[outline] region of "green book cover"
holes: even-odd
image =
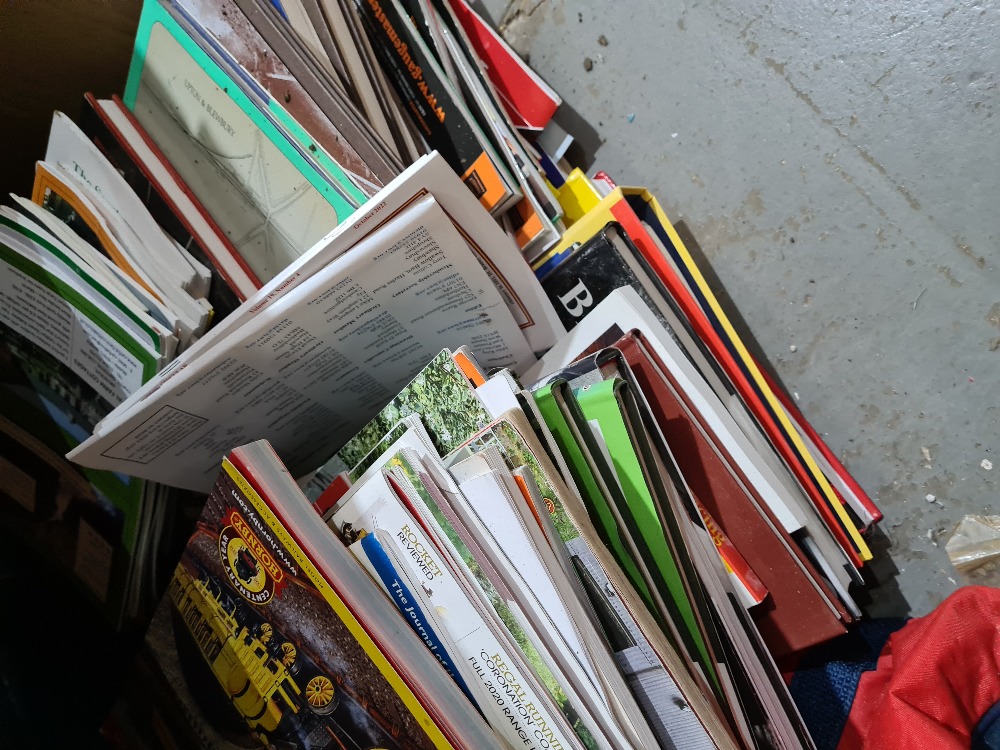
[[[142,481],[116,473],[86,469],[64,459],[65,453],[85,439],[99,420],[157,370],[157,357],[146,343],[137,341],[100,305],[106,301],[95,292],[90,296],[61,277],[14,248],[18,237],[11,234],[0,240],[0,519],[5,532],[34,550],[43,566],[67,575],[89,593],[112,624],[120,624],[124,616],[136,557],[140,552],[140,525],[146,488]]]
[[[557,379],[536,390],[533,394],[540,412],[564,457],[585,504],[603,541],[611,551],[651,612],[656,613],[656,608],[647,586],[635,562],[620,535],[618,522],[609,504],[608,495],[610,490],[597,472],[587,443],[578,428],[579,420],[571,415],[574,409],[578,411],[573,395],[566,381]]]
[[[265,283],[352,213],[364,198],[359,194],[351,196],[334,187],[281,128],[255,104],[242,88],[199,44],[175,18],[167,7],[156,0],[145,0],[123,100],[187,184],[228,236],[256,275]]]
[[[656,583],[670,609],[689,648],[696,655],[708,674],[715,675],[710,655],[677,563],[667,541],[652,494],[644,476],[642,465],[619,400],[619,393],[628,386],[618,377],[574,390],[574,394],[585,419],[596,422],[604,438],[625,502],[622,510],[628,520],[637,546],[648,563],[647,568],[656,579]]]

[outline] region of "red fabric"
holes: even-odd
[[[1000,700],[1000,589],[970,586],[958,589],[927,616],[912,620],[890,637],[879,658],[876,670],[862,674],[838,750],[968,750],[972,733],[981,716]]]

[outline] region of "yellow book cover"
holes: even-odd
[[[548,251],[532,264],[536,272],[541,268],[548,265],[555,259],[563,255],[576,244],[581,244],[594,236],[609,222],[617,220],[612,211],[612,207],[624,201],[624,197],[621,188],[617,188],[569,225],[559,241]]]
[[[563,221],[567,227],[571,226],[597,205],[601,200],[601,196],[583,172],[578,168],[574,168],[567,177],[563,185],[554,191],[563,211]]]
[[[265,441],[235,449],[225,461],[195,530],[182,555],[168,589],[182,686],[174,688],[203,696],[198,709],[218,712],[209,719],[212,726],[240,726],[243,737],[270,746],[297,748],[336,747],[448,749],[462,747],[492,748],[498,745],[483,720],[381,592],[309,505]],[[316,542],[316,528],[330,536]]]

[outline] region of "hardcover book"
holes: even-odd
[[[645,274],[640,276],[635,267],[635,261],[629,262],[639,252],[617,223],[610,223],[582,244],[567,250],[567,254],[558,256],[558,263],[536,271],[564,326],[571,328],[595,305],[616,289],[625,286],[633,287],[654,313],[663,321],[663,316],[655,290]]]
[[[715,299],[680,238],[652,195],[643,189],[616,187],[594,208],[570,228],[549,254],[533,264],[537,271],[555,257],[565,253],[577,242],[584,242],[610,221],[618,221],[679,307],[690,324],[726,375],[748,411],[756,419],[778,453],[800,484],[857,568],[871,558],[871,551],[826,478],[807,449],[740,339]]]

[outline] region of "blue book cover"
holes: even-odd
[[[457,669],[455,663],[420,606],[418,599],[399,574],[391,559],[374,534],[366,534],[351,547],[352,552],[356,552],[359,544],[366,559],[369,569],[376,574],[382,586],[412,628],[438,660],[473,704],[477,705],[465,681]]]

